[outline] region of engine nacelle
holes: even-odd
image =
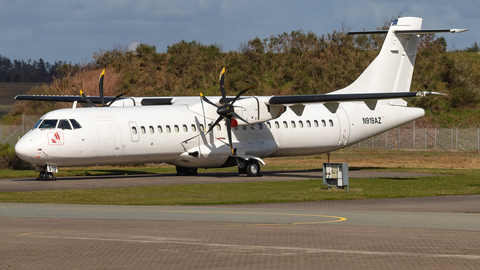
[[[250,124],[260,123],[274,119],[279,117],[287,110],[286,106],[278,105],[267,105],[266,103],[270,97],[258,97],[252,96],[250,97],[244,97],[236,101],[235,105],[235,113],[236,113]],[[238,121],[238,125],[247,125],[242,120]]]

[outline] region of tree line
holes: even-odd
[[[364,35],[352,36],[346,35],[346,29],[325,34],[318,35],[311,31],[306,32],[301,29],[263,38],[257,37],[241,44],[237,51],[223,52],[222,46],[217,44],[205,45],[195,41],[180,41],[167,47],[167,52],[157,53],[154,45],[142,44],[133,52],[128,52],[119,46],[106,50],[96,51],[90,64],[82,66],[67,64],[57,67],[58,77],[49,85],[39,86],[31,90],[31,94],[64,95],[78,94],[80,88],[89,95],[98,95],[98,79],[101,69],[107,68],[106,80],[112,79],[110,86],[106,87],[106,95],[116,95],[129,90],[131,96],[198,96],[200,92],[206,95],[219,95],[218,77],[221,68],[225,66],[227,71],[225,83],[227,94],[233,96],[245,88],[255,85],[246,95],[288,95],[323,94],[345,87],[353,82],[375,58],[383,44],[384,35]],[[446,93],[446,97],[418,99],[413,104],[429,110],[435,115],[444,112],[451,115],[453,110],[480,109],[480,55],[477,43],[463,50],[448,51],[445,38],[432,35],[421,36],[411,88],[412,91],[432,91]],[[29,111],[32,114],[42,114],[53,109],[69,105],[40,103],[36,102],[19,105],[11,114]],[[383,24],[379,29],[388,29],[389,22]]]
[[[58,68],[67,63],[64,61],[56,61],[52,64],[46,62],[41,58],[37,60],[32,60],[30,59],[27,61],[16,59],[12,61],[8,58],[4,56],[0,55],[0,82],[21,82],[19,83],[36,82],[49,83],[53,81],[54,77],[58,75]]]

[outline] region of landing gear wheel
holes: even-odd
[[[247,176],[252,177],[258,177],[262,176],[260,172],[260,165],[258,161],[254,160],[250,160],[247,165],[246,170],[246,172]]]
[[[38,177],[37,180],[42,181],[46,180],[45,173],[46,172],[40,172]]]
[[[238,166],[238,171],[239,175],[243,174],[247,174],[246,167],[246,161],[244,159],[240,158],[236,158],[237,168]]]
[[[45,175],[45,179],[48,181],[55,181],[56,179],[53,175],[53,173],[49,172],[48,171]]]

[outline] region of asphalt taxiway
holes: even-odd
[[[480,262],[480,195],[463,196],[441,196],[437,197],[283,203],[220,206],[121,206],[16,204],[0,204],[0,267],[16,269],[79,268],[111,269],[126,268],[157,269],[384,269],[476,269]],[[275,175],[258,178],[234,177],[221,175],[179,178],[162,176],[138,176],[126,178],[94,177],[60,179],[55,182],[40,182],[27,179],[11,181],[20,185],[23,190],[35,190],[34,186],[49,185],[74,188],[81,186],[113,186],[117,178],[120,187],[130,181],[132,185],[150,185],[140,181],[175,182],[263,181],[289,181],[314,172],[287,172],[283,175]],[[384,177],[400,178],[413,176],[392,174]],[[1,183],[9,180],[0,180],[0,189],[11,185]]]

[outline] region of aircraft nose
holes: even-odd
[[[26,138],[24,137],[19,140],[15,146],[15,152],[19,158],[25,161],[30,162],[35,159],[35,155],[36,151],[35,144],[33,138]]]

